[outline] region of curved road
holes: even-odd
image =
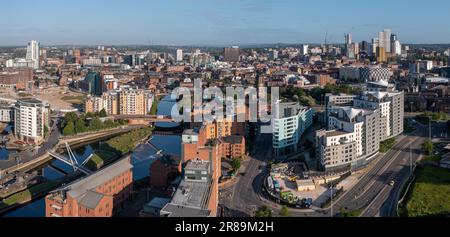
[[[361,216],[367,217],[382,216],[394,216],[398,197],[402,189],[403,185],[410,176],[411,163],[413,164],[420,158],[421,154],[422,145],[425,140],[428,133],[428,126],[417,125],[417,130],[411,134],[397,137],[397,143],[390,151],[383,155],[379,155],[367,169],[366,174],[362,176],[352,189],[348,190],[339,198],[333,203],[333,217],[342,209],[349,211],[356,210],[361,210]],[[238,178],[237,182],[234,186],[221,191],[221,205],[226,207],[227,211],[224,215],[238,217],[252,216],[258,207],[262,205],[267,205],[273,210],[276,215],[282,207],[264,198],[262,191],[263,178],[267,176],[268,172],[265,168],[265,163],[272,156],[271,145],[271,134],[261,134],[256,141],[255,152],[248,160],[243,163],[245,170]],[[330,208],[326,209],[316,208],[312,210],[306,210],[290,209],[291,216],[306,217],[328,217],[332,215]],[[394,187],[388,184],[391,180],[395,181]]]

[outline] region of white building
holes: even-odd
[[[14,121],[14,109],[13,107],[4,105],[5,106],[0,105],[0,122],[5,123],[9,123]]]
[[[31,98],[29,99],[19,99],[15,105],[15,116],[14,133],[17,138],[24,141],[39,144],[43,142],[45,134],[45,129],[50,129],[50,108],[48,104],[36,99]]]
[[[176,54],[176,61],[178,62],[182,62],[183,60],[183,50],[179,49],[177,49]]]
[[[39,69],[39,56],[40,52],[39,47],[40,49],[40,44],[36,41],[32,40],[32,41],[28,43],[27,50],[26,59],[27,61],[31,61],[33,64],[33,68],[35,69]]]
[[[391,53],[391,36],[392,34],[390,29],[386,29],[381,32],[379,32],[379,47],[380,47],[384,48],[386,53]]]
[[[274,124],[273,131],[273,145],[275,156],[279,157],[297,151],[297,146],[299,142],[301,137],[308,128],[312,126],[314,111],[310,108],[304,107],[297,103],[282,103],[278,102],[275,108],[274,113],[275,117],[273,123]]]
[[[302,55],[307,55],[309,52],[308,53],[309,49],[309,45],[302,45],[301,52]]]
[[[363,167],[378,154],[381,141],[401,135],[403,131],[404,107],[404,93],[395,91],[390,84],[384,81],[368,82],[366,91],[357,96],[341,95],[326,95],[326,112],[327,130],[319,130],[316,134],[316,154],[321,163],[322,168],[326,170],[332,170],[344,168],[356,168]]]

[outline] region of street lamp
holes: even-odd
[[[333,184],[331,184],[330,193],[331,191],[331,219],[333,216]]]
[[[412,154],[412,144],[410,144],[410,158],[409,156],[410,160],[410,175],[414,174],[413,173],[413,169]]]

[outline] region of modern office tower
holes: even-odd
[[[376,54],[377,58],[377,62],[380,63],[386,63],[387,61],[387,53],[385,48],[383,47],[377,47]]]
[[[397,40],[393,42],[392,47],[392,54],[396,55],[397,56],[398,56],[402,55],[402,46],[399,40]]]
[[[391,53],[391,38],[392,34],[390,29],[386,29],[381,32],[379,32],[379,41],[380,47],[384,48],[386,53]]]
[[[372,51],[371,49],[372,55],[375,55],[376,56],[377,54],[377,50],[379,46],[380,45],[379,38],[373,38],[372,41]]]
[[[307,55],[309,52],[309,45],[305,45],[307,44],[303,45],[302,44],[301,53],[303,55]]]
[[[346,56],[351,59],[355,59],[359,53],[359,44],[357,43],[353,43],[346,45]]]
[[[366,41],[362,41],[361,44],[361,52],[363,52],[370,53],[371,51],[369,47],[369,43]]]
[[[36,41],[32,40],[34,41],[29,42],[27,47],[26,60],[29,61],[33,62],[33,68],[35,69],[39,69],[39,57],[40,49],[39,51],[40,44]]]
[[[399,92],[394,90],[392,85],[384,81],[368,82],[366,91],[357,96],[341,95],[328,95],[326,100],[327,130],[319,130],[316,134],[316,153],[324,170],[331,171],[336,169],[347,168],[356,169],[365,165],[378,154],[380,142],[390,138],[403,134],[404,103],[404,92]]]
[[[45,205],[46,217],[110,217],[122,206],[124,202],[130,199],[133,191],[133,166],[131,163],[131,157],[128,156],[103,169],[88,176],[75,181],[74,182],[52,192],[45,197]]]
[[[347,34],[346,36],[345,34],[345,41],[346,45],[352,44],[353,43],[352,40],[352,35],[351,34]]]
[[[178,62],[182,62],[183,60],[183,50],[181,49],[177,49],[176,54],[176,61]]]
[[[37,144],[41,144],[44,140],[45,132],[46,129],[50,129],[50,106],[47,104],[39,100],[30,98],[31,99],[19,99],[15,105],[14,132],[15,136],[19,139],[28,142]]]
[[[225,48],[224,51],[224,61],[227,62],[239,62],[240,60],[240,48],[238,46],[234,46],[230,48]]]
[[[92,95],[99,96],[101,96],[103,92],[103,81],[99,73],[95,72],[89,72],[83,80],[79,82],[79,88],[84,91]]]
[[[314,112],[311,108],[300,106],[299,102],[287,103],[283,103],[277,102],[274,112],[273,143],[274,152],[276,157],[284,156],[297,151],[297,147],[301,137],[308,128],[312,125]]]

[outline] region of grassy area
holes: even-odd
[[[85,96],[84,95],[81,95],[77,96],[65,96],[60,99],[62,100],[72,104],[83,104],[84,100],[85,100]]]
[[[423,161],[439,162],[440,162],[440,161],[442,157],[435,155],[431,155],[427,156],[424,156]]]
[[[30,201],[36,196],[42,193],[44,193],[48,192],[57,187],[58,183],[54,181],[48,181],[31,187],[23,191],[17,193],[9,197],[4,199],[0,204],[0,209],[2,209],[15,204],[19,204]]]
[[[156,97],[153,102],[152,107],[150,113],[150,115],[157,115],[158,104],[158,100],[157,102]]]
[[[152,128],[147,127],[145,128],[137,129],[130,132],[117,137],[113,138],[102,144],[102,150],[97,150],[93,156],[87,164],[87,167],[91,169],[98,169],[108,162],[132,151],[140,141],[150,136],[152,132]]]
[[[358,217],[362,214],[363,210],[364,209],[360,209],[351,211],[341,210],[340,216],[343,217]]]
[[[400,213],[402,216],[415,217],[420,217],[443,216],[450,215],[450,171],[446,169],[429,166],[418,168],[416,172],[416,179],[409,193],[408,193],[405,205],[401,208]]]
[[[385,153],[389,151],[395,144],[396,142],[395,138],[391,138],[391,139],[386,140],[380,143],[380,151],[381,153]]]
[[[87,167],[90,169],[97,169],[101,167],[105,164],[114,159],[120,156],[121,155],[115,152],[100,150],[96,150],[94,155],[93,156],[87,164]]]

